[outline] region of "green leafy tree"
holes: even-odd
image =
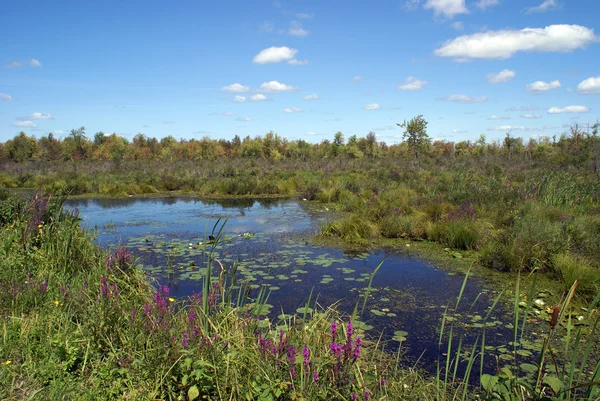
[[[398,126],[405,129],[403,136],[403,138],[414,153],[416,159],[418,159],[419,153],[420,151],[430,144],[430,139],[427,133],[427,126],[428,122],[424,119],[422,115],[418,115],[409,121],[405,121],[401,124],[397,123]]]

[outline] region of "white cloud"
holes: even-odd
[[[40,61],[34,58],[31,58],[25,62],[20,62],[22,61],[15,60],[3,66],[6,68],[19,68],[24,66],[37,67],[42,67],[42,65]]]
[[[579,83],[577,87],[577,91],[582,94],[600,94],[600,76],[596,77],[590,77]]]
[[[469,131],[467,130],[457,129],[453,129],[452,132],[453,133],[455,134],[460,133],[466,133]]]
[[[253,58],[253,63],[259,64],[276,63],[293,59],[298,52],[298,50],[290,48],[286,46],[278,47],[274,46],[263,50],[259,53]]]
[[[493,115],[486,120],[508,120],[511,118],[507,116],[499,116]]]
[[[558,8],[558,3],[554,0],[544,0],[540,5],[533,7],[528,8],[527,12],[543,12],[550,11],[550,10]]]
[[[541,116],[538,114],[523,114],[525,115],[521,115],[522,118],[531,119],[539,119]]]
[[[504,83],[509,81],[513,79],[516,75],[517,74],[513,71],[508,69],[505,69],[497,73],[493,73],[487,74],[487,78],[489,83],[493,84]]]
[[[464,23],[461,21],[456,21],[451,24],[451,27],[455,29],[456,30],[463,30],[464,28]]]
[[[22,121],[26,121],[28,120],[32,121],[37,120],[52,120],[54,119],[52,115],[49,113],[45,113],[35,112],[25,117],[18,117],[17,119]]]
[[[308,60],[301,60],[293,59],[288,61],[288,64],[293,65],[304,65],[308,64]]]
[[[436,17],[442,14],[448,18],[452,18],[456,15],[461,14],[465,14],[469,12],[465,4],[465,0],[427,0],[423,7],[425,9],[433,9]]]
[[[231,117],[235,116],[235,113],[231,112],[219,112],[217,113],[212,113],[213,115],[217,115],[222,116]]]
[[[537,81],[527,85],[526,88],[527,91],[533,93],[540,93],[548,91],[554,89],[560,88],[561,86],[560,82],[557,80],[551,82]]]
[[[577,25],[551,25],[544,28],[527,28],[520,30],[509,30],[489,31],[461,36],[445,42],[443,46],[435,50],[434,54],[441,57],[451,57],[458,61],[466,61],[474,59],[508,59],[518,52],[566,52],[582,48],[598,39],[593,30],[589,28]]]
[[[273,23],[269,21],[266,21],[259,26],[259,31],[262,32],[269,33],[273,32],[274,28],[274,27]]]
[[[466,104],[467,103],[475,103],[488,101],[486,96],[475,97],[471,97],[466,95],[461,95],[453,94],[455,95],[450,95],[445,97],[439,98],[435,100],[449,101]]]
[[[255,102],[260,101],[265,101],[268,99],[264,94],[258,93],[259,94],[252,95],[250,98],[250,100]]]
[[[303,28],[301,22],[297,21],[292,21],[291,25],[288,31],[288,34],[292,36],[300,37],[304,37],[309,35],[310,33],[311,32]]]
[[[353,78],[353,82],[358,82],[362,80],[364,78],[361,76],[354,76]]]
[[[324,134],[314,132],[312,131],[308,132],[305,134],[308,136],[321,136]]]
[[[426,85],[429,83],[427,81],[418,79],[412,76],[410,76],[405,79],[404,83],[397,86],[397,90],[404,91],[417,91],[421,89]]]
[[[247,99],[246,98],[245,96],[236,95],[235,97],[234,95],[233,101],[237,103],[245,103]]]
[[[510,108],[509,108],[504,111],[535,111],[540,110],[540,108],[535,106],[518,106]]]
[[[314,93],[313,93],[306,95],[301,99],[310,101],[313,100],[319,100],[320,98],[319,96]]]
[[[296,16],[297,18],[302,19],[312,19],[314,16],[314,14],[310,13],[297,13]]]
[[[236,118],[236,121],[244,122],[248,122],[253,120],[252,118],[248,117],[240,117]]]
[[[273,93],[280,92],[288,92],[293,91],[296,89],[291,86],[281,83],[277,81],[271,81],[267,82],[263,82],[260,87],[259,89],[264,92],[269,92]]]
[[[9,95],[2,93],[0,93],[0,100],[5,101],[11,101],[15,99]]]
[[[506,125],[502,125],[504,126],[499,126],[486,129],[489,131],[520,131],[525,130],[527,129],[523,126],[518,126]]]
[[[569,113],[582,113],[589,112],[590,108],[586,106],[574,105],[570,106],[568,106],[561,108],[557,107],[553,107],[548,110],[549,115],[550,114]]]
[[[16,121],[18,122],[14,122],[12,125],[16,127],[31,128],[35,128],[38,126],[31,121]]]
[[[480,0],[475,3],[476,8],[485,9],[489,7],[495,6],[499,4],[500,4],[500,0]]]
[[[296,107],[293,107],[289,108],[284,108],[283,111],[287,113],[295,113],[302,112],[302,109]]]
[[[239,83],[235,83],[228,85],[220,89],[225,92],[236,93],[244,93],[249,91],[251,89],[247,86],[243,85]]]
[[[368,111],[375,110],[380,110],[381,108],[382,107],[378,104],[376,103],[370,103],[372,104],[367,104],[363,109]]]

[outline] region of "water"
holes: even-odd
[[[376,337],[381,332],[388,341],[396,330],[408,332],[402,346],[407,352],[404,360],[411,364],[417,360],[430,368],[438,356],[439,325],[445,306],[454,306],[465,276],[447,273],[425,261],[385,249],[367,253],[349,254],[337,249],[311,245],[309,240],[330,215],[324,207],[293,200],[204,200],[180,197],[170,198],[68,200],[67,207],[79,209],[85,226],[97,230],[97,242],[106,248],[124,244],[137,256],[145,271],[160,284],[169,286],[174,297],[184,297],[200,292],[205,244],[219,218],[228,218],[224,230],[226,240],[221,243],[216,251],[217,258],[227,268],[238,262],[238,279],[255,285],[254,297],[263,286],[271,307],[263,312],[273,318],[283,311],[289,314],[304,306],[312,290],[312,302],[325,307],[335,303],[340,310],[350,313],[359,298],[360,290],[367,286],[369,276],[382,260],[383,264],[372,283],[377,290],[371,293],[361,320],[373,326],[372,334]],[[477,326],[495,294],[480,280],[470,280],[463,295],[460,317]],[[508,334],[499,316],[503,313],[501,307],[491,315],[490,338],[502,339]],[[479,331],[466,329],[467,339],[474,340]],[[397,348],[398,342],[390,341],[387,348]]]

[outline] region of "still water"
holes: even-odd
[[[270,305],[262,312],[273,319],[283,312],[292,314],[305,305],[311,295],[311,307],[335,305],[343,312],[352,312],[374,269],[383,261],[382,265],[372,282],[373,287],[360,320],[374,327],[371,331],[375,337],[381,333],[389,340],[388,349],[398,348],[399,341],[391,340],[395,332],[404,331],[402,347],[407,353],[405,361],[412,364],[417,360],[430,368],[438,356],[439,326],[446,306],[454,307],[465,276],[446,272],[425,261],[385,249],[362,253],[345,253],[339,249],[313,245],[310,240],[330,215],[324,207],[294,200],[247,199],[243,200],[207,200],[181,197],[176,198],[106,199],[69,200],[66,207],[78,209],[86,227],[96,230],[98,243],[110,249],[123,244],[137,257],[141,266],[157,284],[170,286],[173,297],[185,297],[201,291],[206,243],[218,219],[227,219],[224,229],[224,241],[216,248],[216,258],[228,269],[237,261],[239,281],[252,284],[254,297],[262,287]],[[464,292],[459,316],[479,328],[494,294],[482,280],[470,280]],[[502,308],[497,308],[488,320],[488,330],[500,339],[507,334],[501,319]],[[466,324],[467,336],[474,338],[479,330],[471,330]]]

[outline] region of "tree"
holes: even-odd
[[[409,121],[405,121],[401,124],[397,123],[398,126],[405,129],[403,136],[408,145],[413,151],[416,159],[418,159],[419,151],[424,147],[430,143],[430,139],[426,131],[428,122],[424,119],[422,115],[418,115]]]

